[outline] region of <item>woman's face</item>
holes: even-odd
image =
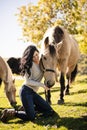
[[[33,62],[37,63],[38,65],[39,63],[39,52],[35,51],[33,55]]]

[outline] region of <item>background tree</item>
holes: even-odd
[[[75,36],[78,41],[80,45],[80,48],[82,52],[87,53],[87,0],[51,0],[39,0],[38,4],[36,5],[28,4],[27,6],[23,6],[18,9],[19,13],[18,11],[17,17],[18,15],[18,20],[22,28],[23,34],[23,39],[27,41],[31,41],[35,43],[38,43],[42,38],[44,34],[47,29],[48,28],[54,25],[61,25],[68,29],[69,33],[75,35]]]

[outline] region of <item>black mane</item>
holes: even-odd
[[[20,67],[20,62],[21,58],[18,58],[12,57],[8,59],[7,62],[12,71],[13,74],[20,74],[20,70],[21,72]]]
[[[64,33],[61,27],[57,26],[54,28],[54,34],[53,35],[54,39],[54,43],[58,43],[63,39]]]

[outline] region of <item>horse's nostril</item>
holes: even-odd
[[[11,102],[11,104],[10,102],[11,106],[15,107],[17,103],[18,102]]]
[[[50,81],[50,80],[48,81],[47,82],[47,87],[51,88],[51,87],[55,84]]]
[[[49,88],[50,84],[50,81],[47,81],[47,85]]]

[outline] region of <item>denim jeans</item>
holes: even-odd
[[[51,114],[55,112],[54,111],[48,103],[49,102],[47,102],[39,95],[30,88],[24,85],[23,85],[20,91],[20,97],[25,111],[19,111],[16,113],[16,117],[20,118],[25,121],[30,120],[31,120],[31,121],[35,119],[36,115],[35,112],[35,108],[38,109],[36,110],[40,112],[43,113],[44,116],[48,116],[53,115]]]

